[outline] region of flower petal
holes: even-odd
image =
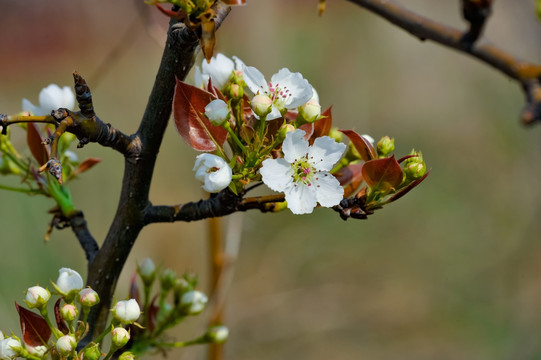
[[[206,60],[203,60],[202,65],[202,71],[210,76],[212,80],[213,85],[220,90],[224,88],[229,80],[229,78],[234,70],[234,65],[233,61],[224,55],[220,53],[215,57],[211,58],[210,63],[207,63]],[[208,84],[204,84],[205,86]]]
[[[315,186],[316,192],[316,196],[317,200],[321,206],[327,207],[331,207],[339,204],[342,199],[344,194],[344,190],[337,179],[329,173],[325,172],[321,172],[313,181],[313,186]]]
[[[259,92],[265,92],[270,91],[263,74],[256,68],[251,66],[244,66],[242,70],[243,72],[243,78],[248,88],[252,93],[252,95],[256,95]]]
[[[67,108],[68,109],[73,110],[75,105],[75,97],[72,90],[69,86],[64,86],[62,89],[62,96],[61,107]]]
[[[22,104],[22,109],[23,111],[27,111],[37,116],[41,116],[43,115],[38,115],[38,113],[41,114],[41,109],[38,107],[32,104],[28,99],[24,98],[23,97]]]
[[[206,191],[212,193],[218,192],[226,188],[231,183],[232,177],[232,169],[228,166],[224,166],[218,170],[207,174],[207,177],[202,188]]]
[[[293,214],[307,214],[312,213],[313,209],[317,204],[316,191],[314,186],[307,186],[303,184],[299,183],[289,188],[285,192],[285,199],[286,199],[288,208],[292,211]]]
[[[293,186],[293,177],[292,179],[293,172],[290,164],[286,160],[282,158],[276,159],[267,159],[262,162],[262,166],[259,171],[262,177],[262,181],[271,189],[275,191],[282,192],[287,188]]]
[[[286,137],[282,145],[282,150],[284,154],[284,158],[287,162],[292,163],[296,160],[304,156],[308,153],[309,149],[309,143],[304,138],[306,133],[302,130],[298,129],[293,132],[286,133]]]
[[[309,82],[299,73],[292,73],[288,68],[281,68],[279,72],[273,75],[270,82],[274,85],[278,84],[279,88],[287,88],[290,92],[291,96],[287,97],[284,102],[284,106],[289,109],[293,109],[302,105],[312,98],[313,94],[313,89]]]
[[[318,137],[308,151],[309,153],[309,157],[313,162],[314,166],[317,170],[324,171],[330,171],[335,164],[336,164],[343,154],[346,149],[346,145],[342,143],[339,143],[327,136]]]

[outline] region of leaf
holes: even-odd
[[[332,126],[332,114],[331,112],[332,106],[331,106],[321,114],[322,118],[318,120],[314,123],[314,131],[310,140],[310,144],[314,144],[313,143],[317,137],[325,136],[329,134]]]
[[[54,306],[54,310],[55,320],[59,329],[63,334],[67,334],[69,333],[69,329],[66,324],[64,320],[62,318],[60,312],[60,303],[62,299],[63,298],[59,298],[56,302]]]
[[[102,161],[102,159],[96,158],[87,158],[80,164],[76,170],[75,169],[74,175],[78,175],[89,170],[90,169],[94,166]]]
[[[232,6],[245,5],[246,1],[247,0],[222,0],[220,1],[227,5]]]
[[[155,295],[152,300],[149,306],[147,317],[148,325],[150,333],[154,332],[156,326],[157,318],[160,308],[157,304],[156,306],[156,300],[158,299],[158,295]]]
[[[15,305],[20,317],[21,330],[24,342],[28,345],[33,346],[38,346],[46,344],[49,339],[51,335],[51,330],[48,325],[46,321],[42,316],[20,306],[15,302]]]
[[[362,170],[362,174],[368,186],[372,189],[376,189],[382,191],[388,191],[397,188],[401,183],[403,179],[402,169],[396,160],[393,155],[392,157],[372,160],[365,162]]]
[[[44,164],[48,161],[49,157],[49,152],[47,146],[43,144],[43,139],[37,127],[34,123],[28,123],[27,130],[27,143],[29,147],[32,154],[40,166]]]
[[[137,284],[137,272],[133,272],[130,283],[129,294],[129,298],[131,299],[135,299],[138,304],[140,304],[140,295],[139,288]]]
[[[308,141],[313,135],[314,131],[314,123],[307,123],[300,126],[298,128],[306,132],[305,133],[304,139]]]
[[[421,183],[428,175],[430,171],[430,169],[424,176],[412,182],[403,188],[395,194],[389,199],[389,203],[395,201],[403,196],[410,191],[415,187]]]
[[[362,168],[364,164],[351,164],[346,167],[341,169],[337,172],[333,174],[337,179],[340,183],[340,184],[344,189],[344,198],[348,197],[356,191],[363,181]]]
[[[353,144],[355,148],[359,153],[362,159],[365,161],[376,159],[377,157],[375,150],[369,141],[368,141],[354,131],[350,130],[339,130],[347,136]]]
[[[205,106],[217,97],[204,90],[187,84],[177,79],[173,103],[173,114],[175,123],[177,130],[181,136],[194,150],[211,152],[217,149],[212,139],[213,139],[221,146],[225,143],[228,132],[222,127],[212,125],[208,119],[203,115]]]

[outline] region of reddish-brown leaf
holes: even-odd
[[[49,339],[51,335],[51,331],[45,319],[41,316],[31,311],[20,306],[15,302],[15,305],[20,317],[21,330],[24,342],[31,346],[37,346],[46,344]]]
[[[341,169],[337,172],[333,174],[337,178],[341,185],[344,189],[344,198],[348,197],[356,191],[363,181],[362,170],[363,164],[351,164],[346,167]]]
[[[60,313],[60,304],[63,298],[59,298],[56,302],[54,306],[54,310],[55,320],[59,330],[64,334],[68,334],[69,333],[69,329],[67,326]]]
[[[96,158],[87,158],[81,163],[75,171],[74,174],[77,175],[86,171],[87,171],[97,164],[102,161],[102,159]]]
[[[305,140],[309,140],[312,136],[314,132],[314,123],[307,123],[300,126],[299,125],[299,129],[303,130],[306,133],[304,137]]]
[[[397,188],[403,180],[403,176],[401,167],[394,157],[371,160],[364,163],[362,170],[362,174],[367,184],[370,188],[375,188],[379,190],[386,191]]]
[[[135,299],[138,304],[140,304],[140,295],[139,288],[137,282],[137,274],[135,271],[132,275],[130,283],[129,294],[129,298],[131,299]]]
[[[430,170],[422,177],[412,182],[403,188],[390,198],[390,202],[391,202],[395,201],[403,196],[410,191],[415,187],[421,183],[428,175],[430,171]]]
[[[365,161],[376,159],[377,157],[375,150],[369,141],[368,141],[354,131],[350,130],[339,130],[347,136],[353,144],[354,146],[361,156],[361,158]]]
[[[40,166],[44,164],[48,161],[49,157],[49,152],[47,146],[43,144],[43,139],[37,127],[34,123],[28,123],[27,128],[27,143],[29,147],[32,154]]]
[[[310,140],[310,144],[314,144],[315,138],[328,135],[331,129],[332,125],[332,112],[331,114],[332,105],[320,115],[323,117],[314,123],[314,131]]]
[[[220,0],[225,4],[231,6],[241,5],[245,5],[246,1],[247,0]]]
[[[147,316],[148,324],[149,329],[150,333],[154,332],[155,326],[156,328],[156,323],[159,310],[159,306],[155,304],[157,299],[158,299],[158,295],[155,295],[150,304]]]
[[[176,127],[178,132],[185,141],[196,150],[201,151],[212,151],[216,150],[216,146],[212,140],[213,139],[221,146],[225,143],[228,132],[222,127],[212,125],[204,115],[204,108],[208,103],[217,97],[208,92],[199,88],[189,85],[177,79],[173,103],[173,114]]]

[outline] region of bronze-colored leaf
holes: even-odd
[[[40,166],[44,164],[48,161],[49,157],[49,151],[47,146],[43,144],[43,139],[37,127],[34,123],[28,123],[27,130],[27,143],[32,154]]]
[[[321,114],[322,118],[318,120],[314,123],[314,131],[309,141],[312,145],[317,137],[325,136],[329,134],[332,126],[332,111],[331,113],[332,106],[331,106]]]
[[[231,6],[235,6],[244,5],[246,4],[246,0],[220,0],[225,4]]]
[[[129,294],[129,298],[131,299],[135,299],[138,304],[140,304],[140,295],[139,288],[137,282],[137,272],[133,272],[130,283]]]
[[[148,325],[150,333],[154,332],[155,326],[156,328],[157,317],[160,309],[158,305],[156,305],[156,302],[158,298],[158,295],[155,295],[151,302],[148,310],[147,317]]]
[[[307,123],[300,126],[299,125],[299,129],[303,130],[305,133],[304,139],[308,141],[313,136],[314,130],[314,123]]]
[[[363,181],[362,170],[363,164],[351,164],[346,167],[341,169],[337,172],[332,174],[337,178],[341,185],[344,189],[344,198],[351,196],[359,187]]]
[[[173,103],[173,116],[177,130],[183,139],[196,150],[201,151],[212,151],[216,150],[216,146],[213,141],[214,140],[221,146],[225,143],[228,132],[222,127],[212,125],[204,115],[206,105],[215,98],[211,93],[194,86],[189,85],[177,79]]]
[[[350,130],[339,130],[347,136],[353,144],[355,148],[359,153],[362,159],[366,161],[372,160],[377,158],[376,152],[372,145],[365,138],[358,134],[354,131]]]
[[[60,304],[63,298],[59,298],[56,302],[54,306],[54,310],[55,320],[59,330],[64,334],[68,334],[69,333],[69,329],[66,324],[64,320],[62,318],[60,312]]]
[[[401,167],[393,156],[393,157],[372,160],[365,162],[362,170],[362,174],[367,184],[370,188],[382,191],[389,191],[398,187],[401,183],[403,179],[403,175]]]
[[[76,170],[75,169],[74,175],[78,175],[86,171],[87,171],[102,161],[102,159],[96,158],[87,158],[80,164]]]
[[[395,201],[403,196],[410,191],[415,187],[421,183],[428,175],[430,171],[430,169],[424,176],[418,179],[413,181],[395,194],[390,198],[390,202],[391,202]]]
[[[24,342],[28,345],[33,346],[38,346],[46,344],[51,335],[51,330],[43,317],[27,309],[20,306],[15,302],[16,309],[19,314],[20,320],[21,330]]]

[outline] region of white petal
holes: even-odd
[[[320,172],[316,177],[313,182],[313,186],[315,186],[317,200],[322,206],[327,207],[331,207],[339,204],[339,203],[343,198],[344,190],[337,179],[330,174],[325,172]]]
[[[231,183],[232,177],[232,171],[230,167],[226,164],[227,165],[216,171],[208,173],[204,185],[202,186],[205,191],[212,193],[218,192],[226,188]]]
[[[32,104],[28,99],[24,98],[23,97],[22,104],[22,109],[23,111],[27,111],[37,116],[42,116],[37,114],[40,113],[41,115],[41,110],[40,108]],[[42,114],[42,115],[46,115],[44,114]]]
[[[276,159],[267,159],[262,162],[262,166],[259,171],[262,176],[262,181],[271,189],[275,191],[282,192],[287,188],[293,186],[293,181],[292,177],[293,173],[291,166],[287,161],[282,158]]]
[[[244,66],[245,66],[244,62],[242,60],[235,56],[232,57],[235,63],[235,68],[236,70],[240,70],[242,71]]]
[[[309,147],[308,141],[305,140],[304,137],[306,133],[302,130],[298,129],[294,131],[287,133],[284,141],[282,145],[282,150],[284,154],[284,158],[287,162],[292,163],[296,160],[304,156],[308,153]]]
[[[49,86],[41,90],[39,96],[39,100],[41,111],[39,115],[43,115],[50,114],[51,111],[62,107],[63,101],[62,102],[63,97],[63,93],[59,86],[55,84],[50,84]]]
[[[281,117],[282,115],[278,108],[277,107],[273,105],[272,108],[271,112],[266,116],[266,121],[268,121],[276,119]]]
[[[62,89],[62,102],[60,107],[62,107],[66,108],[70,110],[73,110],[75,105],[75,96],[72,90],[69,86],[64,86]]]
[[[234,70],[234,64],[232,60],[220,53],[216,57],[211,58],[210,64],[205,61],[207,60],[203,60],[202,65],[202,72],[209,75],[211,77],[213,85],[214,86],[219,89],[223,89],[227,83],[231,74]]]
[[[360,136],[364,137],[363,138],[369,142],[370,142],[371,145],[374,146],[374,141],[373,137],[369,136],[371,135],[364,134]]]
[[[327,136],[316,138],[312,146],[309,150],[309,157],[313,163],[316,169],[322,171],[330,171],[335,164],[336,164],[343,154],[346,149],[346,145],[342,143],[339,143]]]
[[[279,69],[279,72],[273,75],[270,82],[274,85],[278,84],[279,88],[287,88],[290,92],[291,95],[284,101],[284,106],[289,109],[293,109],[302,105],[312,98],[313,94],[313,89],[309,82],[299,73],[291,73],[288,68]]]
[[[251,92],[252,96],[257,94],[258,92],[262,92],[269,91],[269,88],[264,76],[257,68],[250,66],[244,66],[242,70],[243,72],[243,78],[248,88]]]
[[[312,184],[312,186],[307,186],[303,184],[298,183],[297,186],[291,187],[285,191],[285,199],[286,199],[288,208],[295,214],[307,214],[312,213],[313,209],[317,204],[316,193],[315,189]]]

